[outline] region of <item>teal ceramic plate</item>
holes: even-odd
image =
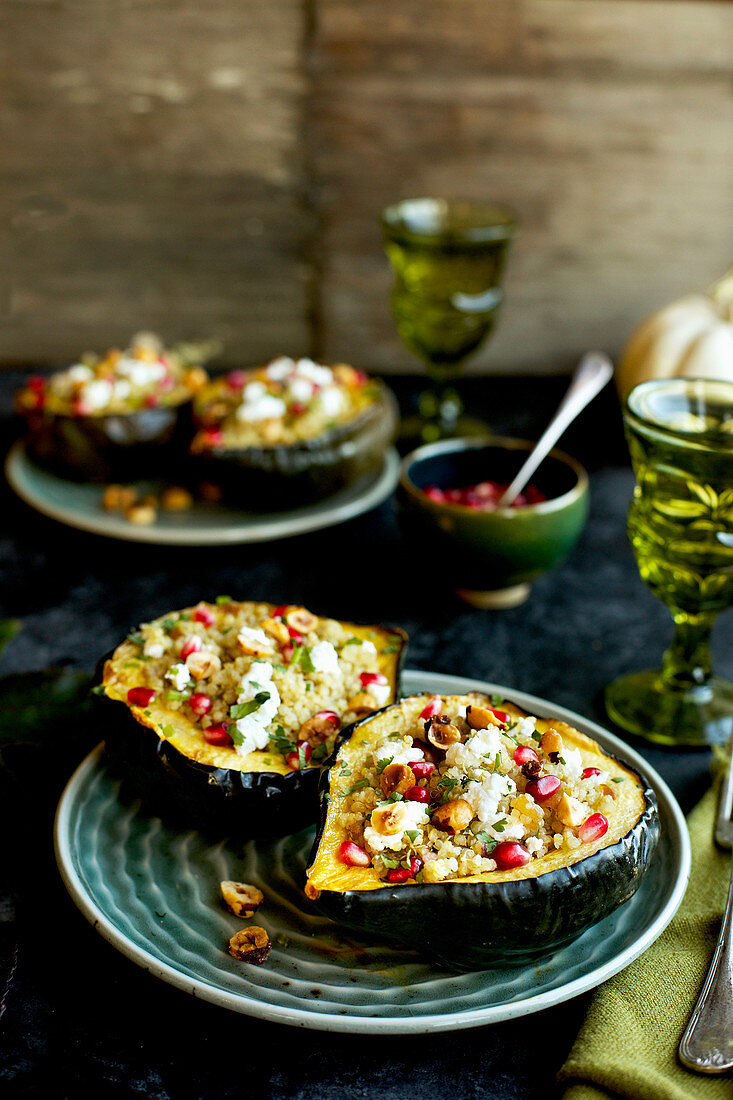
[[[655,940],[670,921],[683,896],[690,867],[689,839],[680,808],[662,779],[624,743],[578,715],[521,692],[463,678],[412,671],[404,674],[404,692],[437,691],[449,694],[477,690],[501,693],[532,713],[559,716],[645,772],[659,800],[663,834],[650,869],[639,890],[628,903],[542,964],[523,968],[456,974],[441,970],[405,950],[371,943],[310,912],[300,887],[312,840],[312,830],[271,843],[207,844],[193,831],[176,833],[121,795],[119,784],[104,765],[100,746],[77,769],[60,800],[55,829],[57,861],[68,890],[87,919],[118,949],[149,972],[196,996],[256,1017],[319,1030],[388,1034],[450,1030],[500,1021],[542,1010],[594,987],[630,963]],[[267,929],[274,947],[266,963],[259,967],[238,962],[227,955],[227,939],[245,923],[224,911],[218,901],[218,883],[225,878],[258,884],[267,898],[256,920]]]
[[[399,459],[394,448],[387,451],[381,469],[322,501],[299,509],[269,514],[244,513],[218,504],[198,502],[187,512],[160,512],[157,521],[149,526],[135,526],[120,516],[101,509],[101,486],[74,482],[51,474],[30,460],[21,441],[10,449],[5,466],[7,480],[17,495],[38,512],[76,529],[128,541],[158,544],[195,546],[250,543],[288,537],[339,524],[366,512],[383,502],[394,490],[398,479]]]

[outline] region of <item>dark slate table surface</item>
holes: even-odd
[[[410,631],[409,667],[485,678],[540,695],[604,723],[601,691],[610,678],[654,661],[671,636],[670,617],[639,580],[625,534],[625,516],[632,485],[615,397],[609,389],[567,434],[562,445],[586,464],[591,474],[591,517],[585,533],[566,563],[536,583],[528,604],[508,612],[477,612],[456,601],[433,562],[418,568],[400,542],[391,503],[344,526],[267,546],[170,550],[112,542],[74,532],[36,515],[1,488],[0,574],[3,582],[1,616],[22,618],[23,630],[0,657],[0,676],[62,664],[90,672],[97,658],[139,621],[216,594],[298,603],[341,619],[395,622]],[[542,1098],[555,1095],[555,1078],[582,1020],[588,997],[581,997],[531,1019],[435,1036],[383,1038],[332,1035],[259,1022],[195,1000],[137,969],[94,932],[65,895],[52,862],[51,825],[54,801],[76,762],[71,748],[46,776],[38,760],[23,775],[19,797],[5,801],[0,891],[0,1091],[10,1096],[55,1098],[144,1096],[180,1100],[253,1096],[312,1099],[437,1097]],[[467,404],[503,433],[536,439],[564,390],[563,380],[500,380],[484,378],[465,383]],[[673,787],[687,811],[708,783],[709,753],[675,752],[636,745]],[[724,616],[713,639],[718,672],[733,676],[733,630]],[[11,396],[19,375],[0,375],[0,420],[5,444],[12,440]],[[415,380],[393,381],[404,407],[415,396]]]

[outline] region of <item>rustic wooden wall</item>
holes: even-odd
[[[507,277],[508,304],[498,334],[474,365],[500,371],[562,371],[590,344],[617,350],[630,325],[648,309],[719,274],[731,263],[733,196],[733,3],[705,0],[252,0],[5,0],[0,10],[0,362],[66,358],[81,349],[119,341],[138,326],[157,328],[170,338],[219,334],[227,344],[226,360],[250,362],[280,351],[312,351],[389,371],[415,366],[394,335],[387,299],[390,280],[377,227],[378,210],[394,197],[429,193],[489,196],[512,203],[523,221]]]

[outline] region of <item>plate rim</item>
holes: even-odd
[[[579,977],[556,988],[508,1002],[452,1012],[388,1018],[311,1012],[306,1008],[293,1009],[261,1002],[250,996],[225,990],[202,979],[192,978],[137,946],[99,909],[76,872],[70,849],[70,819],[74,796],[90,772],[98,765],[104,748],[101,742],[77,767],[63,790],[54,819],[54,847],[59,873],[74,903],[94,928],[123,955],[163,981],[211,1003],[264,1020],[321,1031],[384,1035],[415,1034],[457,1030],[501,1022],[556,1006],[598,986],[632,963],[664,932],[682,902],[691,868],[691,848],[686,822],[676,798],[662,777],[641,755],[614,734],[576,712],[526,692],[488,681],[408,668],[403,675],[405,694],[425,690],[413,681],[429,678],[432,687],[442,693],[457,694],[478,690],[501,694],[533,713],[540,714],[550,706],[553,716],[563,719],[594,738],[640,772],[648,780],[667,815],[671,829],[670,841],[676,860],[676,873],[668,899],[641,935],[623,950]]]
[[[267,519],[256,516],[245,522],[186,532],[174,527],[137,526],[101,516],[97,519],[75,513],[73,509],[51,503],[26,485],[19,473],[23,462],[35,465],[28,455],[24,439],[19,439],[10,447],[4,462],[5,477],[12,490],[25,504],[46,517],[73,529],[107,538],[151,545],[191,547],[256,543],[308,533],[345,522],[369,511],[383,502],[395,490],[399,477],[400,458],[395,447],[391,446],[385,451],[380,469],[361,494],[350,500],[332,503],[337,494],[311,506],[317,511],[287,519],[277,518],[277,513],[267,513]],[[73,484],[69,479],[60,478],[66,483]],[[115,529],[108,529],[111,521]]]

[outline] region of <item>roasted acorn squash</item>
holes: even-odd
[[[216,486],[228,503],[248,509],[274,511],[295,507],[322,499],[350,485],[378,468],[395,434],[398,420],[397,403],[391,391],[379,379],[367,379],[362,386],[363,397],[352,417],[326,424],[316,435],[287,442],[264,439],[245,446],[228,441],[226,427],[222,432],[219,421],[210,419],[219,408],[226,409],[220,398],[227,393],[227,379],[217,378],[201,391],[194,402],[194,413],[199,429],[192,443],[192,471],[199,481]],[[266,377],[267,367],[244,375],[260,385],[259,376]],[[283,423],[275,418],[267,424],[276,428]],[[231,407],[226,415],[231,419]]]
[[[186,460],[186,449],[192,431],[191,398],[179,404],[140,409],[126,413],[94,416],[77,416],[39,412],[28,414],[28,451],[32,458],[45,468],[64,477],[95,482],[121,481],[128,482],[139,478],[180,477],[182,465]]]
[[[327,632],[345,639],[338,656],[345,690],[354,677],[361,688],[356,655],[364,642],[374,645],[367,662],[379,670],[383,694],[395,700],[407,641],[404,631],[377,626],[360,626],[311,616],[317,625],[301,637],[301,646],[275,644],[269,658],[248,656],[244,664],[267,660],[300,662],[298,667],[278,663],[274,675],[287,701],[266,729],[273,735],[267,747],[240,754],[225,733],[224,743],[211,743],[212,726],[204,727],[201,717],[194,712],[190,689],[209,698],[229,710],[242,685],[226,688],[228,663],[235,660],[224,637],[237,634],[241,621],[283,622],[290,610],[267,604],[238,603],[224,599],[215,605],[205,603],[170,614],[140,628],[99,663],[96,695],[103,719],[107,756],[151,809],[202,829],[246,835],[286,835],[315,821],[318,813],[317,787],[320,764],[316,740],[313,759],[286,760],[284,740],[290,739],[292,751],[301,728],[290,717],[298,704],[309,713],[321,713],[329,686],[323,687],[303,656]],[[222,678],[194,680],[178,691],[161,670],[185,663],[193,667],[191,656],[180,655],[194,629],[213,650],[221,654]],[[349,722],[362,707],[382,705],[360,695],[339,711]],[[155,697],[136,706],[130,690],[156,691]],[[330,750],[339,722],[335,722],[322,746]],[[145,652],[158,654],[163,634],[168,657],[149,657]],[[241,659],[236,667],[241,681]]]
[[[566,747],[579,750],[583,769],[597,768],[610,774],[606,834],[571,851],[550,849],[524,866],[436,882],[418,881],[413,877],[398,885],[380,878],[374,866],[347,865],[339,859],[342,844],[353,836],[339,819],[344,795],[359,772],[360,762],[391,735],[416,730],[421,712],[434,696],[411,696],[342,730],[333,753],[322,769],[320,786],[321,820],[307,873],[306,894],[322,912],[339,923],[407,945],[454,969],[518,965],[549,954],[613,911],[636,891],[654,853],[660,830],[655,795],[641,777],[586,736],[558,721],[537,720],[537,732],[558,731]],[[486,707],[493,705],[486,696],[475,694],[464,697],[443,697],[441,702]],[[518,707],[502,702],[499,706],[510,715],[525,717]]]

